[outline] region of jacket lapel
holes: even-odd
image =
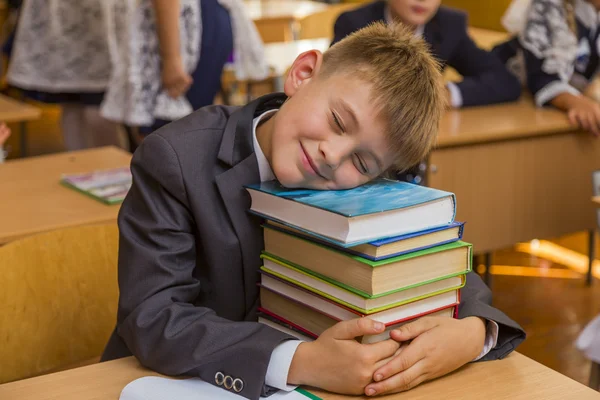
[[[239,241],[242,255],[244,286],[246,290],[245,297],[245,308],[248,313],[253,307],[258,294],[258,267],[260,263],[260,253],[264,247],[262,230],[260,226],[262,220],[248,212],[251,204],[250,195],[243,186],[258,183],[260,179],[257,160],[254,153],[252,125],[254,117],[269,109],[279,108],[285,100],[285,96],[280,94],[273,94],[261,98],[234,112],[230,117],[225,128],[218,156],[219,160],[230,168],[216,177],[216,183],[233,227]]]
[[[442,35],[440,30],[438,13],[425,25],[423,35],[425,40],[430,46],[432,55],[442,63],[445,68],[445,62],[442,61],[448,58],[443,54],[442,41]]]

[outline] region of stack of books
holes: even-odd
[[[265,218],[263,264],[260,285],[260,322],[305,340],[312,340],[339,321],[365,317],[384,323],[387,329],[382,334],[360,337],[362,343],[372,343],[389,338],[389,331],[422,316],[429,315],[455,317],[460,299],[460,289],[465,285],[465,274],[471,270],[471,245],[462,241],[463,223],[454,222],[456,207],[455,196],[451,193],[398,181],[380,179],[355,189],[336,191],[290,190],[273,181],[247,187],[252,199],[251,211]]]

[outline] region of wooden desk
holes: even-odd
[[[38,119],[41,115],[41,110],[38,108],[28,104],[20,102],[4,95],[0,95],[0,122],[13,123],[21,123],[20,133],[21,135],[21,156],[26,156],[27,142],[27,137],[26,122],[31,120]]]
[[[254,22],[264,42],[290,41],[298,38],[298,24],[299,20],[309,15],[326,10],[329,6],[325,3],[303,0],[245,0],[244,3],[250,17]]]
[[[0,196],[0,245],[28,235],[59,228],[99,223],[108,223],[116,221],[117,214],[119,209],[118,205],[109,206],[63,186],[59,182],[62,173],[77,173],[124,166],[129,166],[131,154],[113,147],[94,149],[9,161],[0,165],[0,184],[2,189]]]
[[[585,132],[578,131],[570,126],[565,114],[556,110],[536,108],[529,96],[525,95],[520,101],[508,104],[451,111],[443,117],[437,147],[430,156],[427,177],[430,186],[454,192],[457,197],[457,220],[466,221],[465,240],[473,243],[475,253],[489,252],[536,238],[553,238],[575,232],[593,229],[593,208],[589,200],[589,178],[594,170],[600,169],[600,140]]]
[[[0,95],[0,121],[9,123],[14,122],[30,121],[39,118],[41,115],[41,110],[38,108],[28,104],[20,102],[4,95]]]
[[[518,353],[515,353],[504,360],[471,364],[450,375],[422,385],[406,393],[377,398],[393,400],[425,400],[442,398],[446,399],[479,400],[485,398],[519,400],[541,399],[548,400],[563,400],[568,399],[587,400],[600,399],[600,394]],[[117,400],[122,389],[130,382],[143,376],[158,375],[143,368],[132,358],[117,360],[6,384],[0,386],[0,399],[5,400],[48,400],[52,399],[71,400]],[[367,397],[350,397],[314,391],[314,393],[326,400],[334,400],[367,399]]]
[[[478,46],[486,50],[490,50],[496,45],[508,39],[510,35],[506,32],[502,31],[498,31],[473,27],[468,27],[468,32]]]
[[[592,198],[592,202],[596,204],[596,206],[600,206],[600,196],[597,196]]]

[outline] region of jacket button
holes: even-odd
[[[233,379],[231,376],[227,375],[224,380],[224,387],[229,390],[232,389],[233,385]]]
[[[236,378],[233,382],[233,390],[237,393],[241,392],[242,391],[244,387],[244,383],[240,378]]]
[[[221,372],[217,372],[215,375],[215,382],[218,386],[222,386],[224,382],[225,378],[224,374]]]

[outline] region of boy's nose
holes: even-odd
[[[324,161],[329,168],[333,171],[339,167],[343,161],[350,157],[354,149],[355,145],[354,141],[347,137],[337,137],[337,139],[332,141],[322,142],[320,146]]]

